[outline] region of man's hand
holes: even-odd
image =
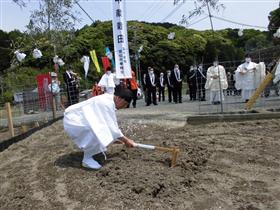
[[[128,139],[124,141],[124,144],[128,147],[134,147],[135,145],[134,141],[130,139]]]
[[[118,139],[121,140],[126,146],[127,147],[134,147],[135,146],[135,142],[132,140],[124,136]]]

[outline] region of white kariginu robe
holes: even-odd
[[[115,84],[114,78],[114,74],[110,72],[106,72],[101,78],[98,84],[98,86],[105,88],[105,92],[110,94],[114,94]]]
[[[78,147],[89,154],[94,155],[106,151],[106,147],[116,139],[124,136],[118,126],[115,110],[116,110],[115,104],[113,99],[114,95],[105,93],[101,95],[91,98],[87,100],[71,106],[66,109],[64,113],[64,118],[63,122],[65,131]]]
[[[249,62],[249,63],[246,62],[238,66],[237,70],[235,71],[236,81],[235,86],[237,90],[242,90],[242,98],[244,99],[248,99],[253,95],[254,91],[259,85],[264,78],[265,76],[265,66],[263,62],[261,62],[257,64],[253,62]]]

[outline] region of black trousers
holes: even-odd
[[[156,97],[156,87],[150,87],[148,88],[147,89],[147,105],[148,105],[152,104],[150,103],[157,104]]]
[[[179,86],[174,86],[173,93],[173,101],[176,103],[182,103],[182,84],[177,85]]]
[[[205,99],[205,82],[202,82],[197,84],[198,98],[201,99]]]
[[[133,94],[132,104],[134,108],[136,107],[137,95],[137,89],[133,90],[131,90]]]
[[[172,102],[173,90],[174,89],[170,86],[168,86],[168,101],[171,102]]]
[[[196,100],[196,97],[197,87],[195,82],[190,82],[189,85],[189,89],[190,99],[192,100]]]
[[[159,100],[160,102],[162,98],[162,101],[165,101],[165,90],[164,92],[165,88],[163,87],[159,87]]]

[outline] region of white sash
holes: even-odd
[[[174,70],[175,76],[177,81],[180,82],[181,81],[180,76],[180,70]]]
[[[149,74],[150,79],[152,86],[156,85],[154,84],[155,80],[155,75],[153,74]]]
[[[163,84],[164,78],[162,77],[160,77],[160,83],[161,87],[165,86]]]

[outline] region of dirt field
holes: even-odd
[[[100,210],[117,209],[211,209],[247,210],[268,209],[275,210],[280,208],[280,134],[279,130],[280,120],[268,120],[264,121],[257,121],[233,123],[212,124],[197,126],[188,125],[171,129],[163,125],[160,127],[155,125],[135,124],[129,127],[125,122],[121,124],[125,134],[139,142],[164,146],[177,146],[181,151],[176,168],[169,168],[169,154],[137,149],[127,149],[120,145],[112,145],[107,152],[107,158],[106,162],[102,155],[96,158],[105,166],[99,171],[87,170],[81,167],[82,154],[72,143],[63,131],[62,120],[35,133],[31,136],[0,153],[0,209],[96,209]]]

